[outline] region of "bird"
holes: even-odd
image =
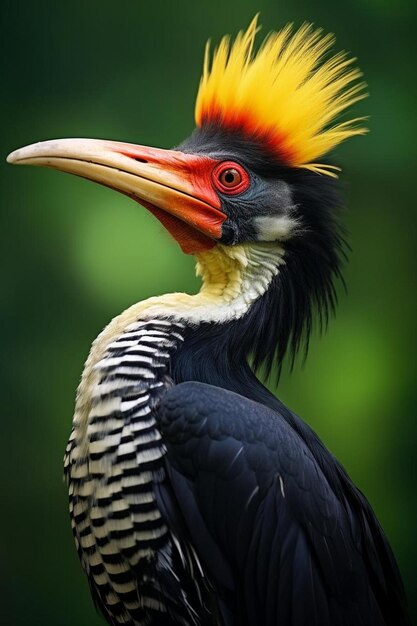
[[[77,392],[74,420],[64,462],[72,530],[77,550],[95,605],[109,625],[152,626],[178,624],[186,626],[402,626],[409,624],[404,589],[393,552],[368,501],[309,425],[268,390],[260,378],[280,373],[283,363],[307,354],[309,336],[316,326],[325,327],[336,306],[336,286],[341,277],[348,247],[340,212],[339,168],[328,162],[328,154],[347,138],[367,133],[366,119],[345,117],[351,106],[366,96],[366,86],[353,58],[344,52],[333,53],[334,37],[309,23],[269,33],[257,47],[258,16],[232,39],[226,35],[214,50],[207,44],[195,108],[196,127],[189,137],[172,150],[107,140],[62,139],[39,142],[14,151],[8,158],[9,163],[44,166],[81,176],[129,196],[155,215],[185,253],[194,255],[201,288],[197,294],[171,293],[136,303],[112,320],[93,342]]]

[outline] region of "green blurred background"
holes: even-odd
[[[244,27],[258,10],[265,31],[307,19],[337,34],[337,45],[357,55],[372,97],[357,107],[357,114],[370,114],[371,134],[339,148],[337,158],[344,167],[345,198],[350,211],[346,215],[353,250],[346,274],[349,294],[341,292],[338,314],[324,338],[314,338],[306,365],[282,376],[279,396],[315,428],[370,500],[394,548],[407,586],[412,612],[416,614],[416,455],[415,328],[415,184],[413,162],[416,133],[414,58],[416,3],[404,0],[308,1],[239,0],[199,2],[76,0],[70,2],[2,0],[2,154],[40,139],[76,136],[108,138],[169,147],[181,141],[193,128],[193,107],[205,40]],[[6,625],[92,626],[103,622],[95,613],[74,549],[67,514],[66,490],[62,482],[62,457],[71,422],[75,390],[91,341],[111,318],[136,300],[168,291],[197,289],[192,258],[185,257],[149,213],[128,199],[80,179],[43,169],[10,167],[1,162],[2,258],[1,268],[3,383],[1,418],[2,505],[0,542],[4,579],[1,586]]]

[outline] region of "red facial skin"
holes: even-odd
[[[168,231],[171,235],[178,243],[185,254],[197,254],[209,250],[215,246],[217,241],[205,235],[201,232],[180,219],[159,208],[144,201],[140,203],[153,214]],[[221,225],[218,233],[217,239],[221,238]],[[225,214],[224,219],[226,218]]]
[[[167,188],[170,204],[168,211],[165,207],[160,207],[143,200],[137,200],[156,217],[177,241],[185,253],[193,254],[211,249],[221,237],[223,223],[227,217],[221,210],[221,202],[217,191],[230,195],[243,192],[249,185],[249,177],[243,167],[231,161],[223,162],[204,156],[127,144],[115,144],[117,152],[137,161],[156,165],[164,171],[180,175],[188,189],[180,194],[175,194],[173,189]],[[229,169],[238,170],[241,180],[233,187],[224,187],[219,179],[220,174]]]

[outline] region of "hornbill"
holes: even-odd
[[[198,295],[175,293],[136,303],[110,322],[93,343],[78,389],[73,427],[65,456],[72,528],[78,553],[95,602],[110,625],[158,625],[401,626],[408,623],[401,580],[391,549],[368,502],[314,432],[261,384],[254,372],[280,370],[285,354],[293,358],[310,335],[315,315],[324,324],[336,303],[335,287],[344,254],[344,237],[338,217],[337,168],[318,160],[345,139],[365,132],[362,119],[340,119],[340,114],[365,95],[361,75],[345,53],[328,54],[334,38],[307,24],[295,31],[289,26],[268,36],[256,52],[257,18],[232,41],[225,36],[212,55],[208,46],[196,104],[196,130],[173,151],[94,139],[63,139],[37,143],[13,152],[8,158],[11,163],[41,165],[76,174],[122,192],[150,210],[186,252],[195,255],[202,286]]]

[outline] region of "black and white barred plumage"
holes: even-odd
[[[157,500],[157,491],[166,480],[164,457],[166,451],[155,417],[155,409],[161,396],[173,383],[169,373],[170,360],[183,340],[184,324],[154,320],[133,323],[108,346],[103,357],[95,366],[97,382],[92,391],[88,423],[82,428],[75,425],[65,454],[65,472],[69,487],[71,523],[80,560],[87,574],[95,601],[112,624],[131,624],[170,623],[173,618],[184,624],[201,624],[192,602],[198,597],[200,604],[205,582],[195,553],[182,537],[177,537],[163,518]]]

